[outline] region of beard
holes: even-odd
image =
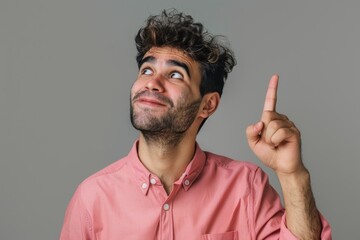
[[[130,116],[133,127],[141,132],[148,143],[155,143],[162,146],[174,146],[182,140],[186,132],[190,127],[194,121],[198,112],[201,101],[201,98],[192,102],[186,102],[189,96],[185,94],[181,96],[175,106],[171,100],[157,93],[151,92],[142,92],[133,96],[133,100],[145,95],[154,97],[165,103],[169,106],[169,110],[161,115],[152,112],[152,110],[146,108],[136,111],[131,100],[130,107]]]

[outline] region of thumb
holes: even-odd
[[[261,137],[261,132],[264,126],[263,122],[261,121],[260,121],[256,123],[247,127],[246,132],[248,142],[251,148],[255,146],[255,145]]]

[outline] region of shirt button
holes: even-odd
[[[152,184],[156,184],[156,179],[152,178],[150,180],[151,185]]]
[[[187,187],[190,183],[190,182],[188,179],[184,181],[184,183]]]
[[[142,186],[143,189],[146,189],[147,188],[147,184],[145,183],[143,183]]]
[[[167,211],[171,208],[170,207],[169,204],[164,204],[163,207],[164,210]]]

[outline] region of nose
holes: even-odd
[[[164,90],[164,77],[160,74],[156,74],[158,75],[155,75],[148,80],[146,84],[146,89],[151,90],[149,91],[163,92]]]

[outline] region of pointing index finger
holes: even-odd
[[[264,107],[263,111],[276,111],[277,92],[279,76],[276,74],[272,76],[272,77],[270,80],[267,91],[265,100]]]

